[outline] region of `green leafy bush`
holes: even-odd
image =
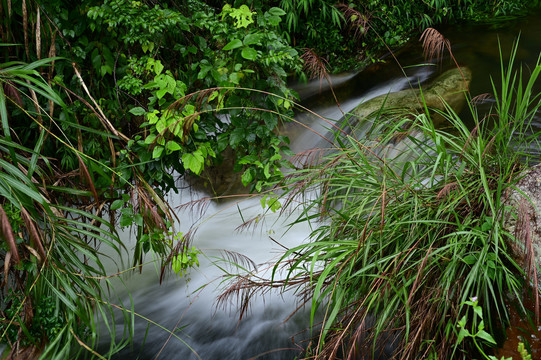
[[[291,110],[273,94],[289,100],[293,95],[284,83],[289,72],[300,70],[300,64],[297,54],[278,34],[277,29],[285,12],[278,8],[250,10],[245,4],[237,8],[227,4],[219,14],[202,2],[191,1],[176,10],[127,1],[105,1],[104,5],[90,8],[87,15],[96,22],[90,28],[101,29],[107,26],[106,38],[111,38],[120,32],[124,48],[130,47],[130,54],[120,52],[127,65],[123,76],[119,76],[118,87],[136,100],[129,111],[141,128],[142,136],[131,145],[146,165],[145,173],[150,180],[173,187],[165,169],[174,169],[181,173],[190,172],[199,176],[207,166],[223,161],[222,155],[226,148],[232,148],[237,159],[235,169],[249,174],[244,177],[246,184],[253,182],[260,190],[264,182],[280,177],[283,141],[276,134],[277,127],[283,119],[281,113],[291,116]],[[213,90],[200,92],[205,87]],[[260,90],[251,93],[249,89]]]

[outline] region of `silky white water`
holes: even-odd
[[[117,282],[113,288],[128,306],[131,292],[134,311],[158,324],[158,326],[140,318],[136,319],[134,345],[119,354],[116,359],[239,359],[291,359],[302,356],[301,348],[307,344],[302,341],[311,335],[309,309],[302,309],[290,321],[284,322],[298,306],[294,295],[274,293],[254,298],[250,310],[242,321],[238,321],[237,303],[233,302],[231,307],[217,307],[217,298],[228,283],[222,283],[224,273],[213,262],[225,256],[223,250],[235,252],[252,259],[259,269],[265,269],[268,263],[279,258],[287,248],[306,242],[311,230],[308,225],[287,227],[292,218],[279,219],[278,214],[268,214],[256,226],[241,231],[237,229],[243,222],[263,213],[258,196],[240,201],[210,202],[203,213],[196,207],[187,207],[177,211],[180,220],[176,230],[185,233],[194,231],[192,245],[204,252],[199,257],[201,264],[189,272],[189,281],[176,275],[169,275],[160,286],[158,275],[152,264],[145,267],[142,274],[131,272],[125,280],[125,286]],[[376,72],[344,75],[341,79],[332,79],[341,108],[334,103],[334,96],[316,80],[298,91],[309,98],[302,101],[305,106],[318,113],[321,117],[299,114],[298,121],[308,126],[292,133],[292,150],[299,152],[321,146],[330,146],[316,134],[332,137],[329,133],[332,124],[360,103],[379,95],[400,90],[423,83],[443,70],[437,65],[406,68],[406,78],[391,59],[387,65]],[[454,55],[461,64],[466,63],[474,73],[470,89],[473,96],[490,90],[489,73],[498,74],[497,36],[486,35],[482,43],[492,42],[490,46],[469,46],[464,42]],[[170,194],[169,200],[175,207],[206,196],[190,188],[183,182],[179,182],[180,194]],[[401,60],[403,65],[423,63],[420,49],[416,48],[408,60]],[[469,41],[475,40],[457,32],[456,36]],[[121,333],[123,326],[120,322],[117,327]],[[171,336],[168,331],[174,331],[177,337]],[[488,56],[487,47],[493,52]],[[278,245],[271,238],[283,245]]]
[[[159,285],[159,274],[149,255],[142,273],[131,272],[113,287],[125,306],[130,306],[130,293],[136,315],[134,346],[114,357],[118,359],[232,359],[292,359],[300,355],[306,339],[312,336],[310,329],[310,303],[292,318],[287,319],[298,306],[297,300],[294,294],[269,293],[264,296],[255,296],[246,315],[239,321],[237,297],[232,297],[229,306],[218,306],[217,299],[229,283],[222,268],[235,272],[240,272],[223,260],[228,254],[238,254],[251,259],[257,266],[257,276],[270,278],[269,264],[278,260],[285,250],[308,240],[312,224],[287,225],[296,217],[295,213],[280,217],[278,213],[267,212],[249,227],[242,230],[241,223],[264,214],[259,197],[241,198],[219,202],[205,200],[207,195],[190,187],[184,181],[178,180],[179,194],[171,193],[168,200],[175,210],[180,222],[175,225],[176,231],[193,233],[193,245],[204,254],[199,256],[200,266],[190,270],[187,279],[174,274],[167,275],[163,283]],[[342,112],[350,111],[359,103],[379,95],[401,90],[410,84],[426,80],[431,72],[431,68],[420,68],[407,78],[397,78],[378,85],[343,102],[339,108],[335,104],[309,105],[332,124],[342,117]],[[292,140],[292,149],[297,152],[317,147],[321,140],[312,130],[325,134],[329,134],[329,123],[319,118],[302,116],[298,119],[310,127],[295,133]],[[119,323],[116,331],[122,334],[123,324]],[[319,87],[319,83],[310,83],[307,87]],[[308,89],[307,93],[314,93],[315,89]],[[110,272],[118,271],[113,267]]]

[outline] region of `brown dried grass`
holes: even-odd
[[[439,31],[433,28],[428,28],[423,31],[419,40],[422,42],[423,48],[423,53],[426,60],[430,62],[437,60],[441,66],[443,58],[443,55],[446,49],[448,52],[456,67],[460,72],[465,84],[466,88],[469,93],[469,86],[463,73],[457,61],[452,52],[451,44],[449,40],[444,37]]]
[[[361,40],[364,36],[366,36],[370,28],[371,14],[363,13],[347,4],[342,3],[335,6],[343,13],[343,15],[346,20],[349,31],[352,32],[355,39],[357,41]]]
[[[14,263],[19,264],[20,262],[20,257],[16,241],[14,232],[8,217],[2,206],[0,204],[0,235],[8,245],[10,254],[13,259]]]

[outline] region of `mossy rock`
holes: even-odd
[[[425,112],[425,105],[430,111],[439,110],[444,110],[447,106],[457,112],[463,107],[466,101],[466,96],[472,76],[471,72],[468,67],[452,68],[444,72],[433,80],[430,84],[420,88],[412,88],[378,96],[360,104],[344,119],[349,127],[353,129],[355,134],[364,133],[367,127],[374,119],[378,119],[384,114],[419,114]],[[433,119],[438,122],[438,116]]]

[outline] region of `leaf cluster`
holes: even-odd
[[[285,12],[278,8],[249,10],[246,5],[238,7],[225,5],[220,13],[202,2],[192,1],[174,8],[151,7],[126,1],[114,2],[115,6],[92,7],[87,14],[99,24],[107,24],[108,28],[105,38],[113,37],[116,32],[127,34],[123,39],[124,48],[130,47],[129,54],[118,49],[127,66],[124,73],[118,72],[118,87],[134,100],[134,106],[127,107],[141,128],[141,136],[132,145],[131,149],[139,154],[144,163],[144,172],[166,188],[174,186],[164,170],[172,168],[181,174],[187,172],[200,176],[207,166],[225,161],[221,154],[228,148],[234,149],[236,171],[249,171],[253,181],[261,188],[263,182],[279,178],[281,163],[276,157],[284,145],[276,134],[277,125],[285,119],[279,113],[291,114],[291,109],[278,104],[280,96],[286,99],[293,97],[285,82],[287,75],[300,69],[300,63],[296,52],[278,34],[277,27]],[[148,32],[145,27],[156,27],[151,38],[144,39],[129,35],[135,25],[135,33]],[[163,24],[160,20],[166,16],[171,23]],[[251,92],[245,89],[264,90],[268,95],[262,92]],[[200,92],[204,87],[214,90]],[[245,159],[241,165],[239,159]]]

